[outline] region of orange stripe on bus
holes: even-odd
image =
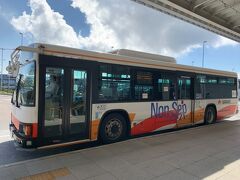
[[[93,120],[91,124],[91,140],[96,140],[98,136],[98,132],[100,120],[98,119],[94,120]]]
[[[204,118],[205,109],[203,108],[199,109],[194,112],[194,123],[198,122],[203,120]]]
[[[129,113],[129,118],[131,122],[132,123],[135,117],[136,113]]]
[[[185,116],[184,116],[179,119],[178,120],[176,126],[176,127],[180,127],[187,124],[191,124],[192,122],[192,112],[187,113]]]

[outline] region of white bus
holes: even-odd
[[[168,129],[204,123],[209,124],[235,114],[237,109],[237,74],[235,73],[176,64],[175,58],[127,50],[120,50],[109,53],[102,53],[45,44],[34,44],[28,47],[20,46],[13,52],[8,71],[17,75],[17,86],[12,98],[12,107],[10,128],[13,138],[23,147],[53,147],[89,141],[95,141],[99,139],[105,143],[110,143],[118,141],[128,136],[133,136]]]

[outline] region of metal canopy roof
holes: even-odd
[[[171,15],[191,23],[199,26],[216,33],[236,41],[240,43],[240,0],[132,0],[144,5],[155,9],[160,11]]]

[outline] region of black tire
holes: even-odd
[[[216,111],[214,107],[212,106],[208,106],[205,111],[204,120],[205,124],[210,124],[215,123],[216,119]]]
[[[103,120],[101,124],[100,131],[100,138],[102,142],[106,144],[109,143],[117,142],[125,138],[126,136],[127,129],[126,122],[124,118],[121,114],[117,113],[113,113],[108,115],[103,119]]]

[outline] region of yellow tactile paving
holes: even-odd
[[[53,171],[48,171],[46,172],[33,175],[20,178],[19,180],[54,180],[58,177],[61,177],[69,175],[70,173],[69,169],[65,168],[59,168],[61,169],[51,170]]]

